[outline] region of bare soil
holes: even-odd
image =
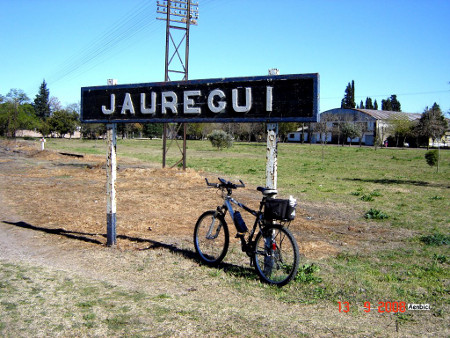
[[[214,179],[213,175],[199,172],[162,169],[146,163],[118,159],[117,198],[117,247],[106,248],[106,179],[105,158],[91,155],[78,158],[51,151],[39,151],[37,143],[18,141],[0,141],[0,259],[13,262],[24,262],[122,286],[132,290],[141,290],[154,294],[186,295],[184,302],[196,302],[204,307],[205,315],[216,306],[203,303],[204,295],[213,292],[234,311],[242,306],[242,298],[218,279],[205,278],[195,257],[192,241],[193,226],[202,212],[216,207],[222,201],[215,190],[206,188],[204,176]],[[351,211],[324,203],[320,205],[299,203],[296,220],[289,226],[299,243],[301,253],[310,261],[320,260],[345,251],[375,251],[374,244],[391,246],[405,234],[368,223],[361,224]],[[357,319],[353,316],[338,313],[337,308],[322,308],[315,305],[277,303],[266,299],[260,303],[266,289],[262,288],[257,294],[243,295],[244,299],[263,316],[275,311],[287,329],[285,335],[302,333],[320,336],[373,335],[396,335],[392,317],[381,317],[374,314],[364,315]],[[236,198],[256,209],[261,195],[253,186],[236,192]],[[230,265],[249,266],[244,253],[225,258]],[[135,267],[150,257],[160,257],[154,263],[137,273]],[[178,280],[172,276],[177,269],[192,277]],[[199,334],[195,331],[184,331],[181,327],[180,335]],[[167,271],[166,265],[172,265],[174,271]]]

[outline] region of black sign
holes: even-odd
[[[214,79],[172,82],[149,83],[125,85],[86,87],[81,88],[81,121],[86,123],[177,122],[294,122],[317,122],[319,106],[319,74],[297,74],[236,78]]]

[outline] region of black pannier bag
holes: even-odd
[[[265,220],[273,220],[290,221],[295,218],[295,211],[296,203],[290,203],[290,199],[268,199],[265,201],[264,216]]]

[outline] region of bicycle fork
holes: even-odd
[[[215,230],[215,234],[214,231],[214,229],[217,222],[216,221],[219,216],[219,215],[224,216],[224,215],[220,207],[218,207],[215,213],[210,226],[206,235],[206,238],[209,239],[216,239],[220,232],[221,228],[221,222],[218,222],[218,225]]]

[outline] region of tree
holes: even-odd
[[[45,81],[44,79],[41,85],[40,84],[39,92],[36,96],[34,100],[34,108],[37,116],[42,119],[44,120],[50,117],[50,112],[51,112],[50,108],[49,95],[50,95],[49,90]]]
[[[314,125],[314,132],[315,132],[319,133],[320,141],[322,145],[322,161],[324,161],[325,154],[324,151],[324,147],[327,142],[327,138],[333,127],[333,116],[330,114],[322,114],[324,115],[320,115],[320,120],[316,123]]]
[[[48,124],[51,132],[57,133],[61,138],[66,134],[72,135],[75,131],[78,125],[78,114],[75,112],[67,110],[60,110],[53,112],[52,116],[48,120]]]
[[[392,111],[392,107],[390,99],[388,98],[387,100],[383,99],[381,102],[381,107],[382,107],[381,109],[385,111]]]
[[[48,103],[50,111],[51,112],[64,109],[61,103],[57,97],[51,96],[48,102]]]
[[[28,103],[30,99],[28,97],[24,91],[20,89],[10,89],[9,93],[6,96],[6,101],[12,102],[18,105],[21,105],[25,103]]]
[[[355,126],[356,132],[358,132],[359,141],[359,145],[361,148],[362,144],[362,140],[363,140],[365,135],[369,130],[368,122],[366,118],[366,121],[357,122],[357,123]]]
[[[81,133],[84,139],[85,138],[92,139],[96,139],[106,134],[106,124],[87,123],[83,123],[81,126]]]
[[[286,122],[284,123],[279,123],[279,127],[278,132],[279,138],[284,142],[286,141],[288,134],[298,129],[298,123],[294,122]]]
[[[51,129],[49,125],[48,120],[43,120],[38,118],[38,122],[36,126],[37,131],[38,131],[45,137],[50,134],[51,130],[49,129]]]
[[[354,96],[355,91],[354,86],[354,80],[352,80],[352,82],[348,84],[345,90],[345,94],[344,97],[341,102],[341,108],[354,108],[356,107],[355,98],[355,94]]]
[[[399,101],[397,100],[397,96],[395,95],[390,95],[392,96],[386,99],[387,100],[382,100],[382,110],[389,111],[394,111],[401,112],[401,105]]]
[[[364,109],[364,104],[362,100],[361,99],[359,107],[360,109]]]
[[[367,97],[365,103],[365,109],[374,109],[373,102],[372,104],[372,99],[369,97]]]
[[[331,128],[329,122],[328,124],[329,116],[325,115],[320,117],[320,121],[314,124],[314,126],[313,131],[319,134],[319,137],[322,145],[326,144],[327,140],[328,133],[329,133]]]
[[[153,138],[161,138],[163,133],[163,124],[159,123],[147,123],[143,125],[143,133],[144,137]]]
[[[378,110],[378,104],[376,98],[373,105],[373,109],[375,110]]]
[[[19,105],[11,101],[7,101],[7,102],[0,104],[0,135],[10,137],[15,137],[16,131],[20,129],[33,129],[37,126],[38,120],[35,116],[33,108],[29,103]]]
[[[403,113],[399,113],[390,116],[387,120],[388,126],[388,130],[390,134],[394,135],[396,142],[396,147],[400,146],[399,145],[399,141],[402,140],[401,145],[404,146],[407,137],[412,136],[413,134],[415,123],[408,118],[407,114]]]
[[[19,129],[32,129],[36,126],[37,122],[32,106],[29,103],[29,98],[22,89],[11,89],[5,97],[2,97],[2,103],[0,105],[0,134],[15,138],[16,131]]]
[[[359,137],[360,133],[357,126],[353,123],[345,122],[341,127],[341,132],[344,138],[344,141],[342,145],[344,145],[346,139],[350,139],[349,144],[350,147],[352,139]]]
[[[432,167],[437,165],[437,172],[439,172],[439,154],[438,150],[430,150],[425,153],[425,158],[428,165]]]
[[[421,117],[418,124],[417,129],[419,135],[424,136],[427,140],[427,150],[429,147],[429,143],[428,141],[430,138],[434,141],[438,140],[444,135],[448,125],[442,112],[440,106],[435,102],[430,109],[427,107]]]

